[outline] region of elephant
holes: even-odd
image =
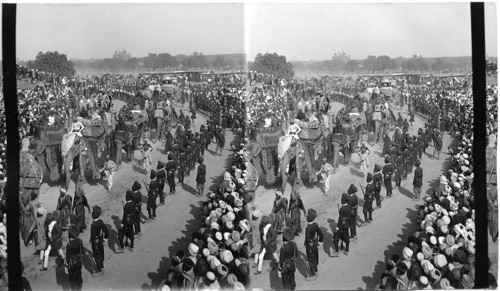
[[[20,189],[20,198],[31,194],[31,192],[35,192],[38,197],[41,184],[43,180],[43,169],[29,152],[20,152],[19,160],[20,164],[20,179],[19,183]]]
[[[36,130],[33,138],[31,139],[28,151],[32,154],[42,168],[46,167],[50,173],[50,180],[53,182],[60,180],[62,168],[65,162],[61,147],[64,136],[67,132],[66,124],[52,126],[45,126]],[[87,155],[89,162],[85,161],[85,165],[89,165],[92,171],[94,180],[100,176],[98,169],[107,161],[105,156],[109,155],[110,149],[109,135],[105,128],[105,122],[98,120],[89,120],[83,119],[81,121],[85,128],[80,139],[84,141],[87,148]],[[87,169],[83,168],[84,172]]]
[[[45,167],[50,173],[49,177],[52,182],[58,181],[61,177],[61,168],[63,163],[63,159],[61,155],[61,144],[63,137],[63,135],[67,133],[67,129],[62,125],[35,127],[35,129],[29,145],[28,151],[35,159],[43,170]]]
[[[280,169],[282,180],[282,191],[285,191],[289,176],[294,170],[296,174],[296,178],[295,184],[301,184],[301,175],[303,168],[302,168],[304,157],[303,148],[303,144],[299,141],[297,141],[289,147],[283,155],[279,157],[280,165]],[[277,146],[280,148],[280,145]],[[277,151],[280,152],[280,150]]]
[[[298,135],[299,139],[294,142],[290,142],[291,136],[285,136],[280,138],[280,142],[278,145],[278,154],[280,162],[280,168],[282,179],[282,189],[284,192],[288,179],[288,175],[292,172],[288,169],[295,167],[297,183],[301,183],[301,174],[304,169],[308,174],[309,182],[313,183],[317,181],[317,175],[323,164],[323,160],[326,159],[328,146],[327,139],[328,134],[321,125],[316,122],[298,122],[298,126],[302,128]]]
[[[127,153],[127,158],[130,162],[133,158],[133,152],[137,149],[140,142],[141,137],[141,133],[143,129],[144,123],[142,119],[138,119],[134,120],[126,120],[118,122],[121,123],[113,134],[113,138],[115,146],[116,152],[116,164],[120,166],[122,159],[121,157],[123,148]]]
[[[251,142],[247,144],[246,150],[248,153],[249,161],[255,165],[253,162],[256,157],[260,156],[260,161],[261,167],[266,177],[266,182],[269,186],[276,182],[276,175],[279,168],[275,166],[278,164],[277,149],[279,139],[283,134],[283,129],[276,127],[270,127],[268,128],[260,128],[252,130],[251,137],[252,135]]]
[[[84,138],[78,138],[80,139],[75,139],[74,143],[65,155],[63,155],[64,165],[64,170],[66,177],[65,188],[68,189],[71,179],[72,175],[76,168],[78,168],[77,183],[85,183],[85,171],[87,164],[87,144]]]
[[[489,174],[488,177],[488,183],[491,183],[493,175],[496,175],[497,165],[497,155],[496,148],[492,148],[488,147],[487,149],[486,147],[486,173]]]

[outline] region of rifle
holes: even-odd
[[[143,180],[143,183],[147,191],[148,194],[149,192],[149,190],[147,185],[144,180],[145,179],[141,179]]]
[[[360,187],[364,197],[365,195],[366,197],[365,192],[366,191],[364,191],[362,186],[361,183],[358,183]]]

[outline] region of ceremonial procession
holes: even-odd
[[[331,51],[340,45],[319,36],[329,29],[328,19],[343,19],[349,13],[378,27],[386,24],[370,22],[368,6],[381,15],[414,11],[407,29],[424,26],[431,16],[418,4],[389,4],[391,13],[379,4],[349,5],[322,4],[312,7],[298,3],[287,5],[238,3],[213,6],[203,4],[81,5],[17,5],[18,35],[16,75],[19,128],[8,127],[7,94],[2,90],[0,105],[0,290],[317,290],[384,289],[397,290],[498,288],[498,214],[496,165],[498,118],[496,30],[486,62],[486,109],[485,164],[477,163],[474,115],[478,97],[474,95],[475,74],[471,67],[470,32],[465,34],[466,46],[451,36],[447,45],[434,38],[433,49],[420,45],[388,49],[387,42],[409,41],[405,36],[378,35],[386,43],[351,50],[357,57]],[[9,208],[8,176],[10,163],[19,163],[19,216],[19,233],[8,232]],[[64,45],[56,43],[52,25],[33,26],[26,19],[57,15],[73,23],[72,33],[81,33],[76,45],[64,36]],[[298,23],[298,19],[327,26],[306,37],[312,45],[296,48],[296,39],[268,37],[286,26],[298,36],[309,30]],[[9,272],[7,236],[19,235],[21,282],[13,283]],[[7,157],[7,135],[14,130],[21,147],[18,160]],[[469,3],[459,6],[436,6],[432,16],[447,10],[470,18]],[[351,27],[334,38],[369,37],[367,32]],[[488,262],[476,260],[476,245],[486,240]],[[95,29],[112,40],[105,40],[83,28],[95,16]],[[29,38],[40,39],[32,31],[46,36],[39,49],[26,46]],[[486,194],[478,190],[478,173],[486,169]],[[456,16],[445,16],[467,31],[471,27]],[[99,39],[102,47],[84,48],[75,46]],[[133,50],[114,51],[113,59],[106,55],[122,43]],[[476,225],[487,226],[487,238],[476,231]],[[479,209],[487,209],[487,221],[479,219]],[[328,45],[327,58],[315,39]],[[487,201],[483,208],[474,201]],[[416,39],[422,34],[414,29]]]

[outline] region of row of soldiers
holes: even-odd
[[[148,197],[146,206],[148,213],[148,222],[156,218],[157,199],[159,198],[160,205],[164,205],[166,196],[164,190],[166,183],[169,187],[169,194],[172,195],[176,194],[176,184],[175,179],[177,174],[178,182],[183,184],[185,175],[189,176],[191,171],[195,168],[195,162],[203,163],[203,157],[214,136],[220,146],[222,138],[222,147],[224,140],[224,133],[218,124],[217,120],[210,118],[207,122],[208,129],[202,124],[199,132],[192,133],[190,122],[179,123],[174,137],[169,129],[167,131],[164,152],[167,153],[168,158],[167,162],[158,161],[156,171],[151,169],[149,187],[146,188]],[[127,240],[124,241],[125,236],[128,240],[128,244],[129,250],[133,250],[134,242],[134,235],[141,236],[142,195],[140,191],[143,186],[136,180],[131,189],[126,193],[122,223],[122,227],[119,233],[119,239],[120,247],[117,252],[122,253],[125,246],[127,246]],[[150,146],[146,142],[146,148]],[[201,196],[204,193],[197,193]],[[186,117],[185,121],[190,119]]]

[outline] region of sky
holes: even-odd
[[[124,48],[135,57],[143,57],[150,53],[191,54],[196,51],[205,54],[228,54],[244,52],[244,8],[242,4],[150,4],[146,5],[130,4],[81,4],[77,5],[49,4],[19,4],[17,14],[17,55],[20,60],[34,59],[37,53],[56,50],[61,53],[67,54],[69,58],[83,59],[112,57],[114,51]]]
[[[330,60],[334,53],[344,51],[354,59],[362,59],[370,55],[381,55],[410,57],[414,54],[426,57],[471,56],[470,3],[360,3],[356,4],[324,3],[320,4],[286,3],[163,4],[145,4],[19,4],[17,10],[17,57],[21,60],[34,59],[37,53],[56,50],[67,55],[71,59],[83,59],[112,57],[114,51],[124,48],[135,57],[143,57],[150,53],[191,54],[198,51],[207,54],[218,54],[247,53],[251,61],[257,53],[276,52],[286,56],[288,60]],[[486,3],[486,40],[487,54],[497,57],[496,3]]]
[[[373,3],[355,4],[332,3],[328,4],[259,4],[247,5],[245,14],[250,26],[246,28],[249,35],[249,56],[253,59],[258,52],[276,52],[287,57],[287,60],[321,60],[330,59],[335,52],[344,51],[354,59],[362,59],[370,55],[381,55],[410,57],[414,54],[426,57],[471,56],[470,3],[401,3],[377,4]],[[496,39],[497,35],[496,14],[495,4],[491,3],[485,5],[487,52],[490,56],[497,55]]]

